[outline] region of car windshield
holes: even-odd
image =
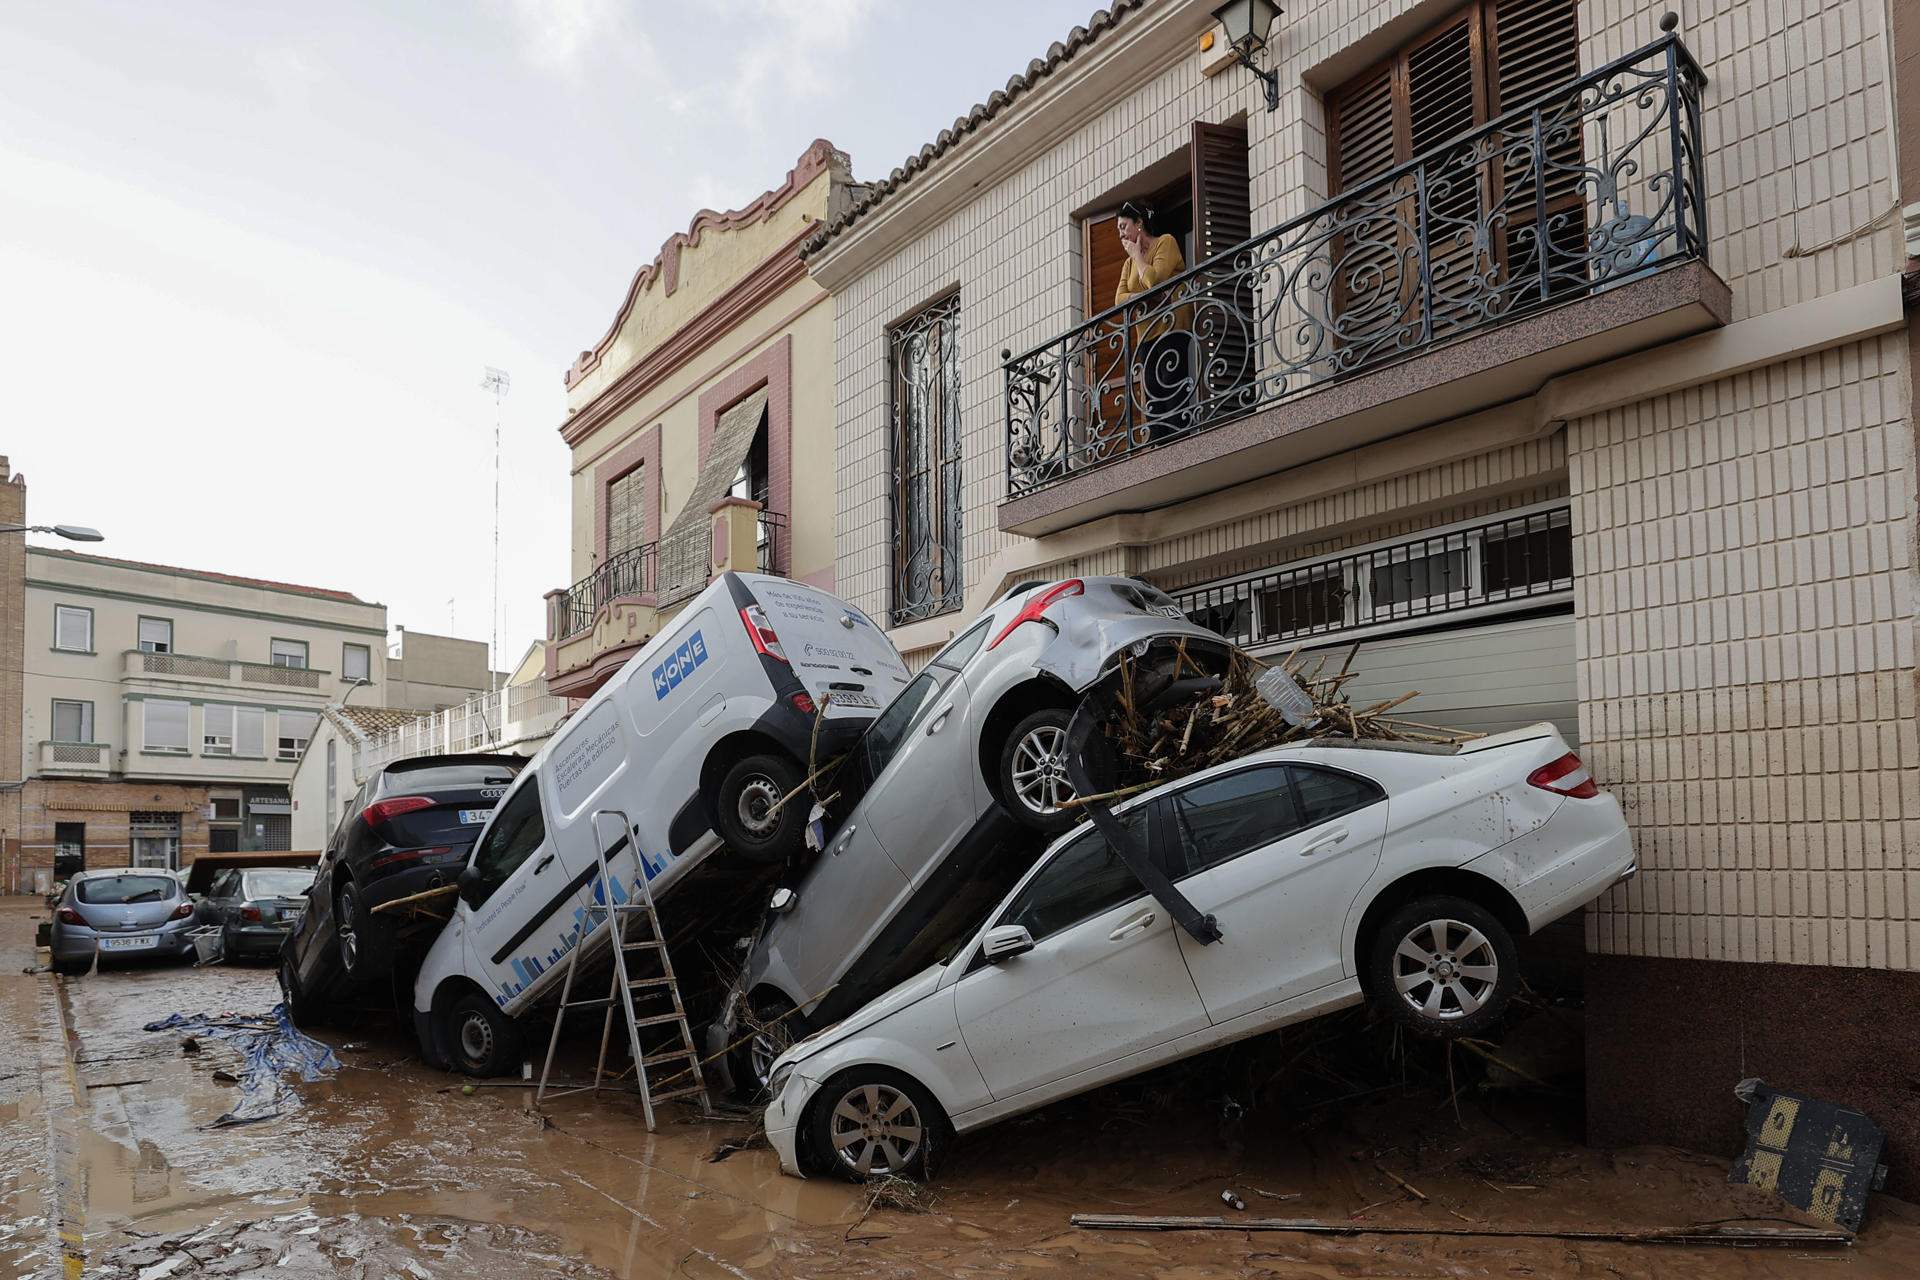
[[[316,875],[312,869],[272,869],[248,872],[243,880],[245,894],[249,898],[282,897],[296,897],[305,894]]]
[[[127,904],[164,901],[177,894],[179,883],[169,875],[124,875],[84,879],[76,883],[75,892],[79,902],[90,904]]]
[[[389,789],[404,789],[408,791],[445,789],[512,784],[517,774],[513,768],[499,764],[470,762],[466,763],[431,765],[415,768],[394,768],[387,771],[386,781]]]

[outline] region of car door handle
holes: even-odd
[[[833,852],[836,857],[847,848],[857,831],[857,823],[848,826],[834,845]]]
[[[1145,911],[1130,918],[1114,929],[1109,935],[1109,940],[1115,942],[1122,941],[1145,931],[1153,925],[1156,919],[1155,912]]]
[[[928,736],[938,733],[944,726],[952,711],[952,706],[950,705],[938,711],[930,722],[926,731]]]
[[[1320,837],[1301,850],[1300,857],[1307,857],[1344,843],[1349,837],[1349,831],[1343,827]]]
[[[553,853],[548,853],[536,863],[533,874],[538,875],[548,867],[555,859],[556,855]]]

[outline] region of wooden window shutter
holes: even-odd
[[[1567,99],[1566,127],[1555,127],[1563,105],[1551,96],[1580,78],[1577,0],[1493,0],[1488,15],[1491,83],[1495,94],[1493,113],[1499,114],[1541,103],[1544,164],[1531,162],[1531,145],[1513,151],[1500,176],[1504,220],[1505,274],[1514,287],[1515,303],[1551,295],[1558,285],[1580,282],[1585,276],[1585,203],[1580,186],[1583,149],[1577,97]],[[1549,254],[1542,289],[1538,222],[1544,211]],[[1531,119],[1523,119],[1513,129],[1531,134]]]
[[[1253,237],[1247,131],[1244,126],[1195,122],[1190,146],[1194,260],[1195,264],[1228,252]],[[1196,376],[1200,381],[1199,398],[1206,403],[1254,380],[1251,333],[1255,304],[1251,279],[1227,264],[1217,271],[1198,276],[1193,325],[1198,344]]]
[[[1410,47],[1404,56],[1407,159],[1427,156],[1426,247],[1424,266],[1431,278],[1430,325],[1436,337],[1482,318],[1474,303],[1495,268],[1479,230],[1484,218],[1486,177],[1470,150],[1445,146],[1486,119],[1487,96],[1475,53],[1480,41],[1479,13],[1471,8]],[[1422,211],[1415,209],[1409,217],[1409,234],[1419,235]]]

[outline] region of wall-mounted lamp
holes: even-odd
[[[1253,55],[1266,48],[1268,34],[1274,21],[1284,11],[1272,0],[1229,0],[1214,11],[1213,17],[1224,29],[1229,45],[1235,53],[1239,62],[1259,78],[1264,84],[1267,110],[1276,111],[1279,103],[1279,86],[1277,70],[1263,70],[1253,62]]]

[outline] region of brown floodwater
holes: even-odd
[[[959,1141],[916,1211],[870,1204],[863,1190],[833,1181],[785,1178],[764,1146],[712,1159],[750,1127],[668,1109],[649,1135],[631,1098],[574,1095],[532,1114],[530,1087],[460,1090],[463,1082],[420,1065],[397,1025],[376,1019],[327,1035],[344,1065],[332,1079],[294,1086],[294,1104],[275,1118],[242,1127],[210,1128],[239,1098],[215,1073],[238,1065],[234,1050],[201,1036],[198,1053],[182,1052],[183,1033],[141,1030],[172,1012],[263,1015],[278,998],[271,968],[122,968],[70,979],[29,973],[34,902],[0,904],[0,1277],[62,1274],[108,1277],[323,1276],[483,1279],[526,1276],[635,1277],[1375,1277],[1910,1277],[1920,1271],[1920,1210],[1879,1195],[1860,1239],[1848,1250],[1686,1248],[1559,1240],[1369,1236],[1326,1238],[1246,1230],[1142,1234],[1076,1230],[1072,1212],[1299,1217],[1436,1227],[1661,1228],[1737,1217],[1796,1218],[1768,1197],[1726,1184],[1726,1161],[1659,1148],[1604,1152],[1579,1146],[1577,1105],[1463,1090],[1457,1119],[1446,1089],[1368,1087],[1335,1104],[1284,1074],[1242,1088],[1252,1056],[1225,1057],[1097,1093]],[[1228,1188],[1246,1203],[1244,1214],[1220,1202]]]

